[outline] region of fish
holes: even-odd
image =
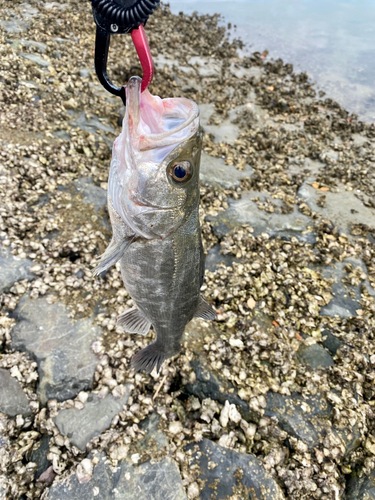
[[[216,319],[216,310],[199,294],[204,278],[204,258],[199,217],[199,176],[202,136],[197,103],[185,98],[162,98],[152,95],[147,89],[141,93],[141,78],[131,77],[126,88],[126,109],[121,133],[114,142],[108,182],[108,209],[113,234],[109,246],[101,257],[95,270],[97,276],[119,261],[123,282],[135,305],[119,315],[117,325],[124,327],[125,332],[146,335],[152,326],[156,334],[156,340],[136,353],[131,362],[132,369],[150,374],[154,368],[159,372],[164,361],[178,354],[181,349],[181,339],[187,324],[196,316],[210,321]]]

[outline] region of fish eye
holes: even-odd
[[[168,173],[175,183],[184,183],[191,179],[193,172],[192,164],[188,161],[181,161],[170,164],[168,168]]]

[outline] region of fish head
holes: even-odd
[[[114,144],[118,180],[117,193],[110,193],[111,200],[116,210],[127,224],[134,229],[135,233],[149,239],[157,237],[163,238],[174,232],[193,212],[198,210],[199,198],[199,171],[202,140],[202,134],[199,124],[199,110],[196,104],[190,100],[181,98],[161,99],[150,94],[147,90],[141,93],[141,79],[132,76],[127,87],[127,106],[122,133]]]

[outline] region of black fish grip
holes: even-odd
[[[120,97],[126,105],[125,87],[117,87],[109,80],[107,72],[107,61],[111,35],[129,33],[145,25],[149,17],[160,2],[160,0],[92,0],[94,19],[97,26],[95,48],[95,68],[98,79],[105,89],[112,94]],[[151,81],[153,70],[149,76],[150,70],[149,66],[153,62],[148,61],[151,57],[147,43],[142,40],[142,46],[136,46],[144,72],[145,79]],[[146,48],[143,47],[147,44],[148,54]],[[144,52],[146,56],[142,55]],[[145,76],[145,69],[147,73]]]

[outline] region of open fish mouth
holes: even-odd
[[[184,98],[177,98],[161,99],[160,97],[151,95],[147,89],[141,94],[141,79],[138,77],[131,77],[127,87],[128,117],[127,122],[132,143],[139,152],[143,152],[159,148],[165,148],[180,143],[193,135],[197,130],[199,126],[199,109],[196,103]]]

